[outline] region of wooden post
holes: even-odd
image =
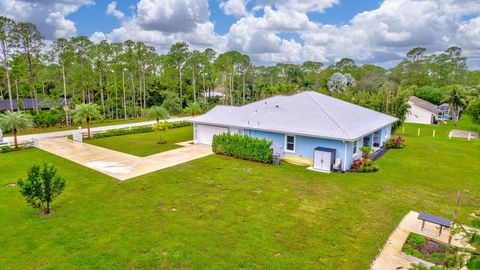
[[[442,232],[443,226],[440,225],[439,235],[440,237]]]
[[[422,221],[422,226],[421,231],[423,231],[425,224],[425,220]]]

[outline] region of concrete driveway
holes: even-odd
[[[210,146],[200,145],[188,145],[184,147],[160,153],[145,157],[140,157],[88,144],[73,141],[66,138],[49,138],[40,140],[40,144],[39,148],[43,150],[72,161],[100,172],[122,181],[186,162],[210,155],[212,153]]]

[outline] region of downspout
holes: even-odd
[[[344,141],[344,156],[343,167],[343,171],[346,171],[346,164],[347,148],[347,143],[348,142]]]

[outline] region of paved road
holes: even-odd
[[[73,131],[78,131],[73,129],[74,130],[69,130],[54,132],[43,133],[18,136],[19,143],[26,141],[30,141],[34,138],[39,139],[53,138],[62,137],[66,137],[72,135]],[[132,127],[150,125],[154,124],[157,121],[144,121],[146,122],[131,123],[115,125],[107,126],[95,127],[91,128],[91,132],[109,130],[115,129]],[[175,118],[168,119],[169,122],[189,120],[192,117],[181,117]],[[4,137],[4,141],[9,143],[13,143],[13,137]],[[86,128],[80,129],[83,132],[87,132]]]

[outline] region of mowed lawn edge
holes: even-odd
[[[450,218],[454,208],[456,192],[461,190],[462,196],[459,219],[468,224],[471,218],[469,214],[480,204],[480,194],[478,174],[480,161],[480,140],[469,142],[465,139],[448,139],[448,131],[454,127],[451,123],[444,126],[405,125],[406,148],[402,150],[391,150],[378,160],[381,170],[374,174],[349,173],[345,174],[325,174],[308,171],[301,167],[283,164],[275,167],[214,155],[123,182],[118,182],[106,176],[39,150],[32,150],[0,155],[0,247],[3,253],[0,262],[6,269],[55,268],[149,269],[156,268],[245,268],[366,269],[395,226],[409,210],[424,211]],[[67,178],[67,189],[53,204],[56,215],[42,219],[35,216],[38,211],[27,206],[17,188],[4,186],[25,176],[27,167],[45,161],[55,164],[61,175]],[[472,126],[462,121],[459,125],[462,129]],[[417,136],[417,128],[421,128],[421,137]],[[437,136],[433,138],[433,128]]]
[[[165,134],[167,143],[163,144],[159,144],[159,132],[150,132],[117,136],[96,139],[86,140],[83,142],[93,145],[137,156],[143,157],[171,150],[182,147],[182,146],[175,144],[178,143],[193,140],[193,126],[188,126],[186,127],[182,127],[169,129]]]

